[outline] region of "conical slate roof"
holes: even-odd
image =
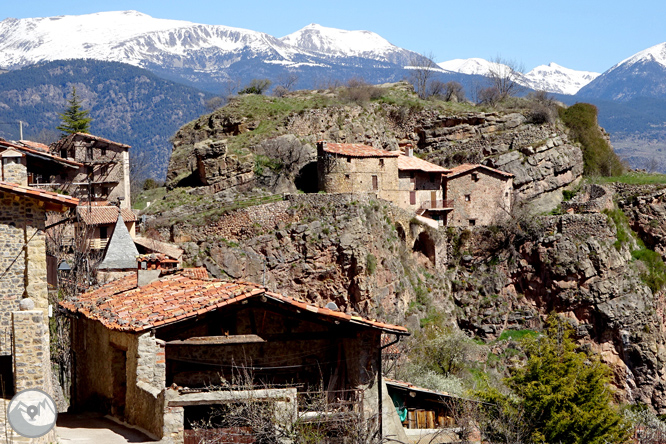
[[[107,246],[105,257],[98,267],[98,269],[105,270],[116,269],[114,270],[125,269],[137,269],[137,257],[139,253],[124,223],[122,216],[119,213],[115,228]]]

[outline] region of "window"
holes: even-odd
[[[106,147],[102,147],[101,150],[101,154],[102,156],[106,156],[107,152],[107,148]]]
[[[372,189],[374,190],[378,190],[378,176],[374,175],[372,177]]]
[[[108,165],[105,165],[100,168],[100,175],[103,176],[107,176],[108,174]]]
[[[345,180],[350,180],[350,176],[349,174],[345,174]]]
[[[107,239],[108,237],[108,228],[106,227],[100,227],[99,229],[100,235],[100,239]]]
[[[379,159],[379,165],[382,170],[384,167],[384,159]]]
[[[87,155],[87,159],[92,160],[93,158],[93,147],[87,147],[86,151]]]
[[[475,226],[476,224],[476,220],[474,219],[469,219],[469,226]]]
[[[472,195],[468,194],[464,196],[464,200],[467,202],[471,202],[471,196]]]
[[[348,163],[351,163],[352,160],[351,157],[348,157],[346,158]]]
[[[472,180],[475,181],[475,182],[479,180],[478,173],[472,173],[471,176]]]
[[[67,158],[68,156],[67,150],[65,149],[61,149],[60,153],[60,157],[63,158]]]

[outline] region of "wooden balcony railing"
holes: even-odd
[[[98,250],[105,249],[107,245],[108,241],[108,239],[90,239],[89,242],[89,248],[92,250]]]

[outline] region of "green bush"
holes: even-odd
[[[566,126],[570,129],[573,140],[581,144],[583,153],[584,169],[584,174],[588,176],[618,176],[624,173],[625,169],[622,163],[602,133],[598,125],[596,106],[585,103],[578,103],[567,108],[559,108],[559,115]]]

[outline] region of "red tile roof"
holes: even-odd
[[[137,288],[137,277],[132,275],[111,282],[95,290],[79,295],[72,300],[60,302],[61,306],[73,312],[78,312],[90,319],[100,321],[107,329],[139,332],[203,314],[251,298],[260,296],[338,321],[351,323],[382,330],[390,333],[403,335],[408,334],[407,328],[388,324],[314,306],[299,300],[268,291],[260,285],[243,282],[231,282],[214,279],[203,279],[187,276],[188,272],[180,272],[162,278],[150,284]]]
[[[19,145],[5,141],[0,141],[0,145],[15,149],[24,152],[35,155],[40,157],[49,159],[72,166],[78,167],[82,167],[83,164],[70,159],[66,159],[50,153],[42,149],[37,147],[33,147],[32,144],[47,146],[39,143],[22,140],[20,145]]]
[[[138,219],[134,213],[129,209],[120,209],[117,207],[112,205],[104,206],[94,206],[82,205],[77,208],[77,213],[84,223],[91,226],[98,225],[116,224],[119,212],[121,214],[125,222],[136,222]]]
[[[437,173],[446,174],[450,172],[451,170],[442,167],[438,165],[434,164],[413,156],[407,156],[401,154],[398,158],[398,169],[408,171],[414,170],[423,171],[429,173]]]
[[[329,153],[353,157],[358,157],[362,158],[367,157],[375,157],[379,158],[384,157],[398,157],[399,152],[395,151],[388,151],[357,143],[338,143],[318,142],[318,144],[323,144],[323,150]]]
[[[41,143],[28,140],[21,140],[18,142],[30,148],[48,153],[48,145]]]
[[[74,207],[78,205],[79,201],[78,199],[68,196],[30,187],[26,187],[13,183],[0,181],[0,191],[4,191],[23,196],[37,199],[49,203],[58,204],[69,207]]]
[[[514,175],[510,173],[504,172],[484,165],[478,164],[462,164],[451,169],[451,172],[447,176],[447,178],[452,178],[472,171],[476,169],[481,169],[501,175],[508,178],[514,177]]]

